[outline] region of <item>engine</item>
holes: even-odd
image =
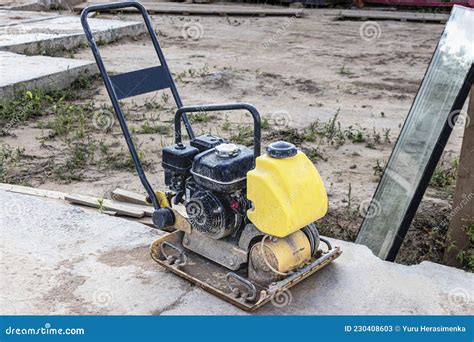
[[[253,150],[241,145],[227,143],[224,139],[208,134],[192,139],[190,146],[180,143],[163,148],[163,166],[165,173],[165,184],[175,193],[174,204],[181,203],[185,205],[189,221],[193,229],[213,239],[221,239],[236,232],[245,225],[246,217],[246,212],[249,207],[249,202],[246,197],[246,173],[253,168]]]

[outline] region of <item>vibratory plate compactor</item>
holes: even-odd
[[[281,141],[269,144],[265,154],[261,155],[261,127],[260,115],[254,106],[246,103],[218,104],[183,106],[155,33],[145,8],[139,2],[122,2],[86,7],[81,16],[81,21],[118,119],[140,179],[148,194],[148,203],[154,206],[153,223],[158,228],[172,232],[153,242],[151,249],[151,257],[165,268],[245,310],[254,310],[285,292],[291,287],[327,265],[341,254],[339,247],[333,246],[319,235],[314,222],[327,213],[328,200],[322,179],[312,162],[292,144]],[[175,116],[175,144],[162,149],[162,162],[168,192],[155,192],[146,178],[123,115],[119,99],[170,88],[178,109]],[[161,65],[109,77],[86,19],[90,12],[117,10],[133,6],[142,14]],[[210,134],[195,136],[186,113],[243,110],[252,114],[254,122],[253,149]],[[181,122],[185,125],[189,143],[182,141]]]

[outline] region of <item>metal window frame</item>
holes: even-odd
[[[394,261],[402,244],[419,206],[437,165],[441,157],[453,129],[452,124],[456,119],[463,107],[474,83],[474,62],[470,68],[466,76],[458,94],[456,97],[449,113],[455,113],[451,116],[448,115],[429,159],[422,173],[422,175],[407,208],[404,216],[399,226],[394,240],[385,258],[388,261]],[[395,144],[373,196],[369,208],[377,203],[374,203],[375,197],[381,186],[382,180],[386,172],[400,139],[400,134]],[[408,113],[410,113],[415,103],[415,101],[422,87],[420,86]],[[401,133],[408,123],[409,117],[407,116],[400,131]],[[366,215],[359,228],[359,234],[368,217]],[[439,46],[439,41],[430,61],[430,65]],[[429,70],[429,66],[424,74],[423,81]],[[356,243],[360,243],[357,236]]]

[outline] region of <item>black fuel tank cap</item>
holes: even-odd
[[[280,159],[289,157],[293,156],[297,154],[297,150],[295,146],[295,145],[292,144],[284,141],[279,141],[272,143],[268,146],[266,150],[269,156],[274,158],[278,158]]]

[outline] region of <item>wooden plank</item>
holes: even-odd
[[[470,99],[468,107],[467,122],[464,132],[459,163],[456,185],[452,207],[450,224],[448,229],[447,242],[447,248],[444,255],[444,260],[447,265],[458,267],[462,267],[461,263],[457,257],[460,251],[464,250],[469,245],[469,238],[465,228],[466,224],[470,224],[474,223],[474,87],[471,88]]]
[[[54,199],[63,199],[67,194],[61,192],[36,188],[29,187],[9,184],[0,183],[0,190],[4,190],[10,192],[18,193],[35,196]]]
[[[133,203],[115,202],[116,203],[127,205],[128,207],[143,211],[145,216],[151,217],[154,211],[154,208],[150,206],[134,204]]]
[[[145,211],[134,206],[115,202],[111,200],[103,199],[102,205],[103,209],[116,212],[118,214],[137,218],[141,218],[145,216]],[[91,207],[98,208],[100,207],[99,201],[100,199],[94,197],[79,195],[71,194],[73,195],[66,195],[65,200],[71,203],[79,204]]]
[[[143,4],[150,14],[167,14],[190,15],[194,14],[199,15],[219,15],[264,16],[292,16],[299,17],[303,16],[303,9],[284,8],[276,6],[258,6],[228,5],[202,4],[179,3],[171,2],[148,2],[140,2]],[[74,11],[81,11],[88,5],[107,2],[103,0],[99,1],[94,0],[74,7]],[[126,8],[119,11],[126,13],[129,12],[136,12],[136,8]]]
[[[368,20],[387,20],[408,21],[427,22],[446,23],[449,18],[449,14],[435,13],[425,13],[411,12],[391,11],[359,10],[340,10],[338,14],[337,13],[337,18],[341,20],[349,19]]]
[[[155,228],[152,218],[148,217],[142,217],[144,218],[136,219],[131,220],[137,222],[138,222],[147,226],[152,227],[150,228]]]
[[[111,196],[113,200],[124,202],[142,205],[146,204],[145,200],[147,196],[139,194],[123,189],[117,188],[112,192]]]

